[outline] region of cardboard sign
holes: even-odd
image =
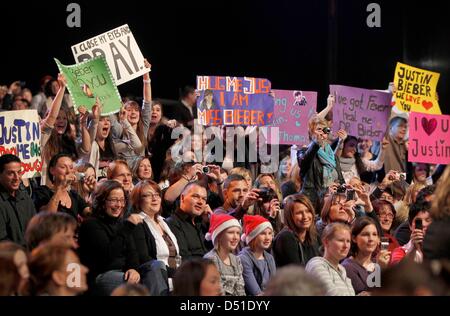
[[[112,30],[86,40],[71,47],[76,62],[79,63],[100,55],[105,56],[107,62],[112,72],[116,85],[120,85],[144,74],[150,70],[144,66],[144,58],[130,29],[129,26],[126,24]]]
[[[7,154],[13,154],[20,158],[22,163],[22,176],[25,178],[30,178],[39,175],[42,168],[40,139],[41,137],[41,132],[37,110],[19,110],[17,111],[8,111],[0,112],[0,156]]]
[[[317,100],[317,92],[294,90],[273,90],[275,95],[274,118],[271,126],[279,128],[279,144],[296,145],[305,145],[309,144],[308,131],[308,122],[312,115],[316,114]]]
[[[449,131],[450,119],[450,115],[434,115],[412,112],[410,114],[408,154],[408,160],[411,162],[416,162],[436,164],[450,164],[450,135]]]
[[[242,125],[261,126],[272,124],[274,105],[274,98],[268,94],[271,90],[271,84],[269,80],[265,79],[246,77],[201,76],[197,76],[197,89],[201,96],[197,100],[198,120],[199,124],[203,125],[212,126],[233,125],[238,126]]]
[[[61,73],[63,73],[67,82],[67,86],[73,101],[75,107],[83,106],[90,110],[96,101],[96,97],[98,97],[102,106],[102,115],[106,115],[115,113],[119,111],[122,105],[120,94],[114,82],[104,56],[99,56],[92,59],[78,64],[66,66],[62,64],[56,58],[55,60]]]
[[[356,137],[378,141],[382,140],[387,128],[391,109],[391,94],[385,92],[338,85],[330,85],[330,93],[335,95],[336,99],[336,103],[333,109],[333,130],[336,131],[343,128],[348,134]]]
[[[436,92],[436,88],[440,75],[439,73],[429,71],[403,64],[398,62],[395,70],[394,83],[396,87],[395,100],[395,106],[400,110],[406,112],[417,112],[431,114],[442,114],[437,99]]]

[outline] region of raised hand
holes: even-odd
[[[57,79],[58,83],[60,87],[60,88],[64,88],[66,87],[67,83],[65,76],[61,73],[59,73]]]

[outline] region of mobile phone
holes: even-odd
[[[418,218],[416,219],[415,220],[415,229],[419,229],[422,230],[423,228],[423,224],[422,219]]]
[[[381,240],[380,249],[383,250],[387,250],[389,247],[389,238],[385,237],[382,237]]]
[[[77,173],[75,174],[77,181],[83,181],[85,177],[85,174],[83,173]]]

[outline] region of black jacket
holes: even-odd
[[[25,231],[29,221],[36,213],[35,207],[32,200],[26,192],[21,190],[16,191],[16,197],[12,196],[1,187],[0,188],[0,241],[7,240],[11,241],[25,247],[26,243],[24,237]]]
[[[279,232],[274,240],[272,251],[277,267],[282,267],[291,264],[296,264],[306,266],[307,262],[312,258],[320,255],[319,249],[320,245],[318,240],[311,244],[301,243],[297,237],[292,231],[285,227],[280,233]]]
[[[317,212],[319,212],[319,200],[321,200],[326,192],[327,187],[324,187],[323,178],[323,166],[318,157],[317,153],[321,147],[315,142],[311,142],[309,146],[298,151],[297,156],[298,164],[300,167],[300,176],[302,180],[302,186],[301,193],[307,195],[315,207]],[[336,170],[338,175],[338,179],[341,184],[345,183],[341,170],[339,158],[335,154],[336,164]]]
[[[166,221],[169,227],[176,238],[178,243],[179,251],[183,261],[187,260],[187,259],[203,257],[208,251],[205,244],[204,231],[205,227],[202,226],[202,221],[201,217],[195,217],[193,225],[191,216],[177,208],[174,214],[169,217]]]
[[[128,221],[124,221],[120,218],[103,217],[105,218],[94,217],[82,222],[79,233],[79,251],[81,260],[89,269],[89,279],[91,282],[100,274],[112,270],[120,270],[124,272],[130,269],[137,269],[139,266],[139,260],[134,241],[131,236],[137,226]]]
[[[143,264],[149,261],[153,260],[157,260],[157,251],[155,239],[150,230],[145,222],[136,226],[132,233],[132,235],[135,245],[138,256],[139,264]]]

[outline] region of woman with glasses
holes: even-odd
[[[134,240],[139,257],[139,264],[145,264],[150,262],[155,270],[161,270],[169,277],[169,288],[172,288],[172,278],[181,261],[177,239],[168,226],[161,215],[161,201],[162,195],[160,187],[154,182],[150,180],[145,180],[138,183],[134,188],[131,194],[131,201],[133,212],[138,214],[143,220],[143,223],[137,226],[132,235]]]
[[[88,280],[90,290],[97,295],[110,295],[114,289],[124,283],[138,283],[141,279],[141,273],[138,272],[139,268],[138,254],[133,241],[130,237],[138,224],[142,223],[142,218],[137,214],[132,214],[125,221],[123,218],[124,210],[127,203],[125,191],[119,182],[111,180],[107,180],[98,186],[93,196],[93,216],[82,223],[79,231],[80,259],[89,269]]]
[[[387,250],[392,251],[400,246],[398,242],[395,237],[391,234],[394,220],[396,216],[396,211],[394,205],[388,201],[384,200],[374,200],[373,205],[374,209],[379,219],[383,233],[382,237],[389,243]]]

